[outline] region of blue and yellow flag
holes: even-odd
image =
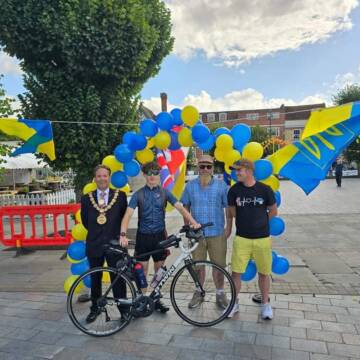
[[[312,112],[304,130],[302,140],[288,145],[279,150],[268,158],[272,162],[275,173],[290,179],[303,189],[306,194],[309,194],[326,176],[332,164],[342,151],[352,143],[360,135],[360,102],[355,102],[346,105],[318,110]]]
[[[50,121],[46,120],[32,120],[9,118],[0,118],[0,131],[2,131],[8,135],[15,136],[25,141],[25,143],[14,151],[10,156],[16,156],[25,153],[34,153],[39,152],[47,155],[50,160],[55,160],[55,147],[54,145],[52,127]]]

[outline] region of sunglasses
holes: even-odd
[[[160,174],[160,171],[158,170],[150,170],[145,173],[147,176],[156,176]]]
[[[206,169],[210,170],[210,168],[211,170],[213,166],[211,165],[199,165],[199,168],[203,170]]]

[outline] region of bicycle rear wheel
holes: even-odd
[[[183,266],[176,274],[171,284],[170,293],[171,301],[174,308],[178,315],[184,320],[190,324],[203,327],[212,326],[224,320],[230,312],[235,302],[236,293],[235,292],[235,286],[229,273],[221,267],[209,261],[193,261]],[[199,293],[197,285],[200,281],[202,285],[202,292]],[[219,293],[217,296],[216,288],[224,290],[224,294]]]
[[[69,291],[67,301],[67,312],[72,322],[78,329],[87,334],[98,337],[107,336],[111,335],[119,331],[127,325],[131,320],[131,305],[128,306],[129,313],[125,320],[122,320],[117,301],[127,301],[127,303],[132,304],[136,296],[136,290],[130,279],[125,274],[120,274],[117,282],[123,282],[126,287],[126,298],[118,299],[114,297],[112,289],[109,291],[110,286],[115,286],[110,280],[110,274],[117,277],[118,273],[116,269],[107,267],[98,267],[89,270],[80,276],[73,284]],[[95,321],[87,323],[86,319],[90,311],[91,302],[84,303],[78,301],[78,296],[85,293],[91,289],[85,289],[84,282],[88,284],[91,277],[96,275],[102,277],[101,296],[98,301],[98,315]]]

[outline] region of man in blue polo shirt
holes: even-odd
[[[146,181],[146,185],[133,194],[121,224],[120,244],[127,247],[128,243],[126,236],[129,222],[136,208],[138,208],[138,227],[136,237],[135,253],[137,256],[157,249],[160,241],[166,239],[165,220],[165,208],[167,202],[171,203],[190,224],[195,228],[199,228],[200,226],[178,200],[167,189],[163,189],[160,184],[160,168],[156,161],[142,165],[142,171]],[[155,274],[163,264],[167,256],[165,251],[152,255],[154,263]],[[139,259],[144,268],[145,275],[148,271],[148,263],[150,256],[139,257]],[[159,301],[155,303],[155,308],[161,312],[165,312],[170,309]]]
[[[225,228],[225,210],[227,207],[227,186],[223,180],[214,179],[213,175],[214,165],[214,159],[209,155],[203,155],[199,158],[198,165],[199,177],[187,183],[181,200],[183,204],[191,213],[195,220],[200,223],[206,223],[211,222],[215,225],[204,229],[205,238],[200,240],[198,246],[192,254],[194,260],[206,260],[208,252],[211,261],[223,267],[226,266],[227,239],[231,233],[231,221]],[[222,274],[214,271],[213,277],[216,288],[216,302],[219,307],[224,309],[229,305],[224,290],[224,279]],[[198,306],[205,300],[199,291],[195,291],[191,300],[188,305],[189,308],[194,308]],[[200,279],[206,276],[200,272]]]

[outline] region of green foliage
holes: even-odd
[[[270,135],[267,130],[267,129],[258,125],[251,127],[251,137],[250,141],[254,142],[263,143],[267,140],[270,139]]]
[[[170,13],[161,0],[13,0],[3,3],[0,15],[0,44],[7,53],[20,59],[22,68],[25,72],[24,84],[27,91],[21,98],[24,116],[32,118],[45,118],[56,121],[135,123],[138,119],[138,94],[145,82],[159,71],[162,60],[172,49]],[[54,122],[53,127],[57,158],[51,165],[60,170],[73,169],[76,173],[75,185],[78,190],[91,179],[93,167],[109,154],[120,141],[121,135],[128,128],[118,125],[72,124]]]
[[[360,101],[360,85],[356,84],[348,85],[344,89],[339,90],[337,94],[333,96],[333,101],[335,105],[340,105],[356,101]],[[348,161],[355,161],[360,163],[360,141],[355,141],[343,152]]]

